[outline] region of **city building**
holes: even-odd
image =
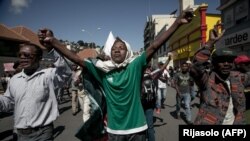
[[[3,74],[3,72],[8,72],[13,71],[13,68],[10,68],[14,65],[14,61],[16,61],[17,60],[16,55],[17,52],[19,48],[18,49],[19,44],[27,42],[29,42],[29,40],[25,37],[14,31],[6,26],[2,24],[0,24],[0,61],[0,74]]]
[[[146,49],[153,41],[159,33],[160,32],[161,32],[163,28],[166,29],[171,26],[174,21],[175,21],[176,17],[176,15],[167,15],[162,14],[160,15],[153,15],[149,17],[147,17],[147,19],[144,30],[144,49]]]
[[[194,11],[194,15],[193,19],[190,23],[183,25],[175,31],[175,32],[171,37],[168,42],[168,47],[167,51],[171,52],[173,55],[174,66],[178,66],[183,62],[184,62],[188,60],[192,60],[193,57],[196,51],[204,44],[205,44],[208,39],[209,35],[209,31],[214,28],[214,24],[215,26],[221,19],[220,14],[214,14],[208,13],[206,12],[208,7],[208,5],[203,3],[204,4],[190,6],[193,10]]]
[[[41,45],[37,36],[37,34],[28,28],[23,26],[17,26],[12,28],[5,26],[7,25],[0,24],[0,70],[0,74],[8,73],[12,74],[14,71],[13,67],[14,63],[14,62],[18,60],[17,55],[17,53],[19,49],[19,44],[30,42],[38,46],[43,49],[43,56],[41,64],[43,68],[44,67],[45,67],[54,62],[53,61],[51,57],[50,59],[47,54],[48,53],[46,49],[43,45]],[[72,42],[60,40],[61,42],[65,44],[67,48],[73,51],[74,51],[77,47],[78,51],[85,50],[83,56],[87,57],[96,55],[94,51],[99,52],[100,48],[99,47],[91,49],[87,49],[90,47],[88,46],[80,46],[77,44]]]
[[[221,11],[221,12],[223,27],[225,30],[224,36],[222,38],[216,45],[216,47],[224,47],[231,48],[237,52],[239,54],[245,54],[249,55],[250,53],[250,4],[249,0],[220,0],[220,5],[217,9]]]
[[[147,17],[147,21],[144,30],[144,49],[146,49],[162,32],[167,30],[173,23],[176,19],[176,17],[175,13],[177,10],[172,13],[173,14],[159,15],[152,15],[151,17]],[[154,56],[152,60],[152,63],[156,65],[159,61],[163,61],[163,62],[167,59],[165,58],[167,51],[167,43],[163,45]],[[162,57],[164,58],[159,60],[160,57]]]
[[[207,13],[208,4],[195,5],[193,0],[179,0],[180,6],[179,4],[180,12],[189,8],[193,9],[195,16],[191,22],[182,26],[177,30],[175,32],[171,37],[158,51],[153,58],[154,64],[160,61],[164,62],[167,59],[166,56],[169,52],[173,57],[173,62],[170,62],[170,66],[179,66],[183,62],[188,60],[192,60],[194,54],[201,46],[201,45],[205,44],[208,39],[209,35],[209,31],[214,28],[215,24],[221,21],[220,14]],[[163,20],[161,17],[153,15],[149,18],[147,20],[144,31],[144,49],[146,49],[150,44],[155,39],[163,32],[165,31],[172,25],[176,18],[176,11],[174,11],[174,14],[164,15]]]

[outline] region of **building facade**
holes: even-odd
[[[177,30],[175,32],[171,37],[158,51],[154,56],[153,59],[154,64],[160,61],[166,60],[166,54],[171,53],[173,56],[173,60],[170,64],[174,66],[179,66],[183,62],[188,60],[192,60],[195,53],[203,44],[205,44],[208,39],[209,35],[209,31],[215,27],[216,23],[221,21],[221,17],[220,14],[212,14],[207,12],[208,5],[204,3],[200,5],[194,5],[194,0],[179,0],[180,4],[180,14],[184,10],[188,8],[192,8],[194,12],[195,16],[191,22],[182,26]],[[175,12],[174,15],[165,15],[160,17],[159,15],[153,15],[147,19],[146,25],[144,31],[144,49],[146,49],[153,41],[155,39],[163,32],[167,30],[173,23],[176,19],[177,15],[176,17]]]
[[[146,49],[154,40],[159,33],[162,32],[163,28],[165,30],[170,27],[175,20],[176,19],[176,15],[165,15],[161,14],[163,15],[153,15],[149,17],[147,17],[147,19],[144,30],[144,49]]]
[[[237,52],[239,54],[245,54],[250,55],[250,9],[250,4],[249,0],[220,0],[220,5],[217,9],[221,11],[223,27],[225,30],[224,36],[222,38],[216,45],[216,47],[222,47],[231,48]]]
[[[192,7],[194,11],[194,15],[195,15],[193,19],[190,23],[183,25],[177,30],[175,32],[168,42],[168,52],[172,52],[174,61],[174,66],[180,66],[181,63],[192,59],[195,53],[201,46],[201,45],[205,44],[208,39],[209,34],[209,30],[213,28],[216,23],[221,20],[220,15],[221,14],[212,14],[206,13],[208,6],[207,4],[200,4],[202,5],[197,5]]]
[[[144,51],[157,37],[158,36],[163,32],[167,30],[173,23],[176,19],[176,15],[174,14],[170,15],[165,14],[167,15],[152,15],[152,16],[147,18],[147,21],[144,30]],[[163,62],[167,59],[165,58],[167,51],[167,43],[165,43],[158,51],[153,57],[152,62],[156,66],[159,61],[163,61]],[[159,58],[163,58],[164,59],[159,59]],[[171,62],[170,63],[171,65]]]

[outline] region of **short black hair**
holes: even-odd
[[[185,64],[188,65],[188,63],[187,62],[184,62],[180,64],[183,65]]]
[[[157,65],[163,65],[165,64],[161,61],[157,63],[159,64]]]

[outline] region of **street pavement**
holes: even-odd
[[[168,87],[167,92],[166,100],[164,104],[165,105],[165,109],[161,109],[161,111],[160,115],[154,114],[156,120],[154,124],[155,130],[156,141],[178,141],[179,139],[179,125],[186,125],[186,123],[184,120],[184,109],[181,109],[181,119],[176,119],[175,111],[176,109],[175,104],[176,106],[176,91],[172,87]],[[192,110],[192,121],[194,121],[195,117],[196,114],[198,110],[197,106],[199,103],[199,99],[196,97],[191,103],[192,107],[191,112]]]
[[[176,119],[174,114],[176,101],[175,98],[175,91],[173,88],[169,87],[168,86],[168,90],[166,100],[164,104],[165,108],[161,109],[161,113],[159,115],[155,113],[154,114],[155,120],[154,124],[155,130],[156,141],[177,141],[179,140],[178,133],[179,125],[186,125],[186,124],[182,117],[182,119]],[[82,121],[82,113],[81,111],[75,116],[72,115],[71,106],[71,100],[66,96],[68,95],[64,95],[65,99],[63,103],[59,105],[60,115],[59,117],[54,123],[55,132],[54,133],[55,141],[79,141],[74,135],[80,126]],[[0,113],[0,141],[11,141],[12,139],[13,121],[13,117],[11,113],[7,114],[8,113]],[[192,109],[192,119],[194,120],[195,116],[197,112],[197,107],[195,106]],[[192,103],[193,105],[198,105],[199,102],[197,97]],[[184,112],[183,108],[181,112]]]

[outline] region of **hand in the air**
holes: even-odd
[[[38,33],[38,37],[41,44],[47,48],[49,50],[51,50],[53,47],[53,45],[52,45],[55,38],[54,37],[53,33],[50,29],[44,28],[43,29],[39,29]]]
[[[192,9],[188,9],[184,11],[183,11],[179,17],[178,16],[178,21],[181,25],[182,24],[190,23],[195,15],[194,14]]]

